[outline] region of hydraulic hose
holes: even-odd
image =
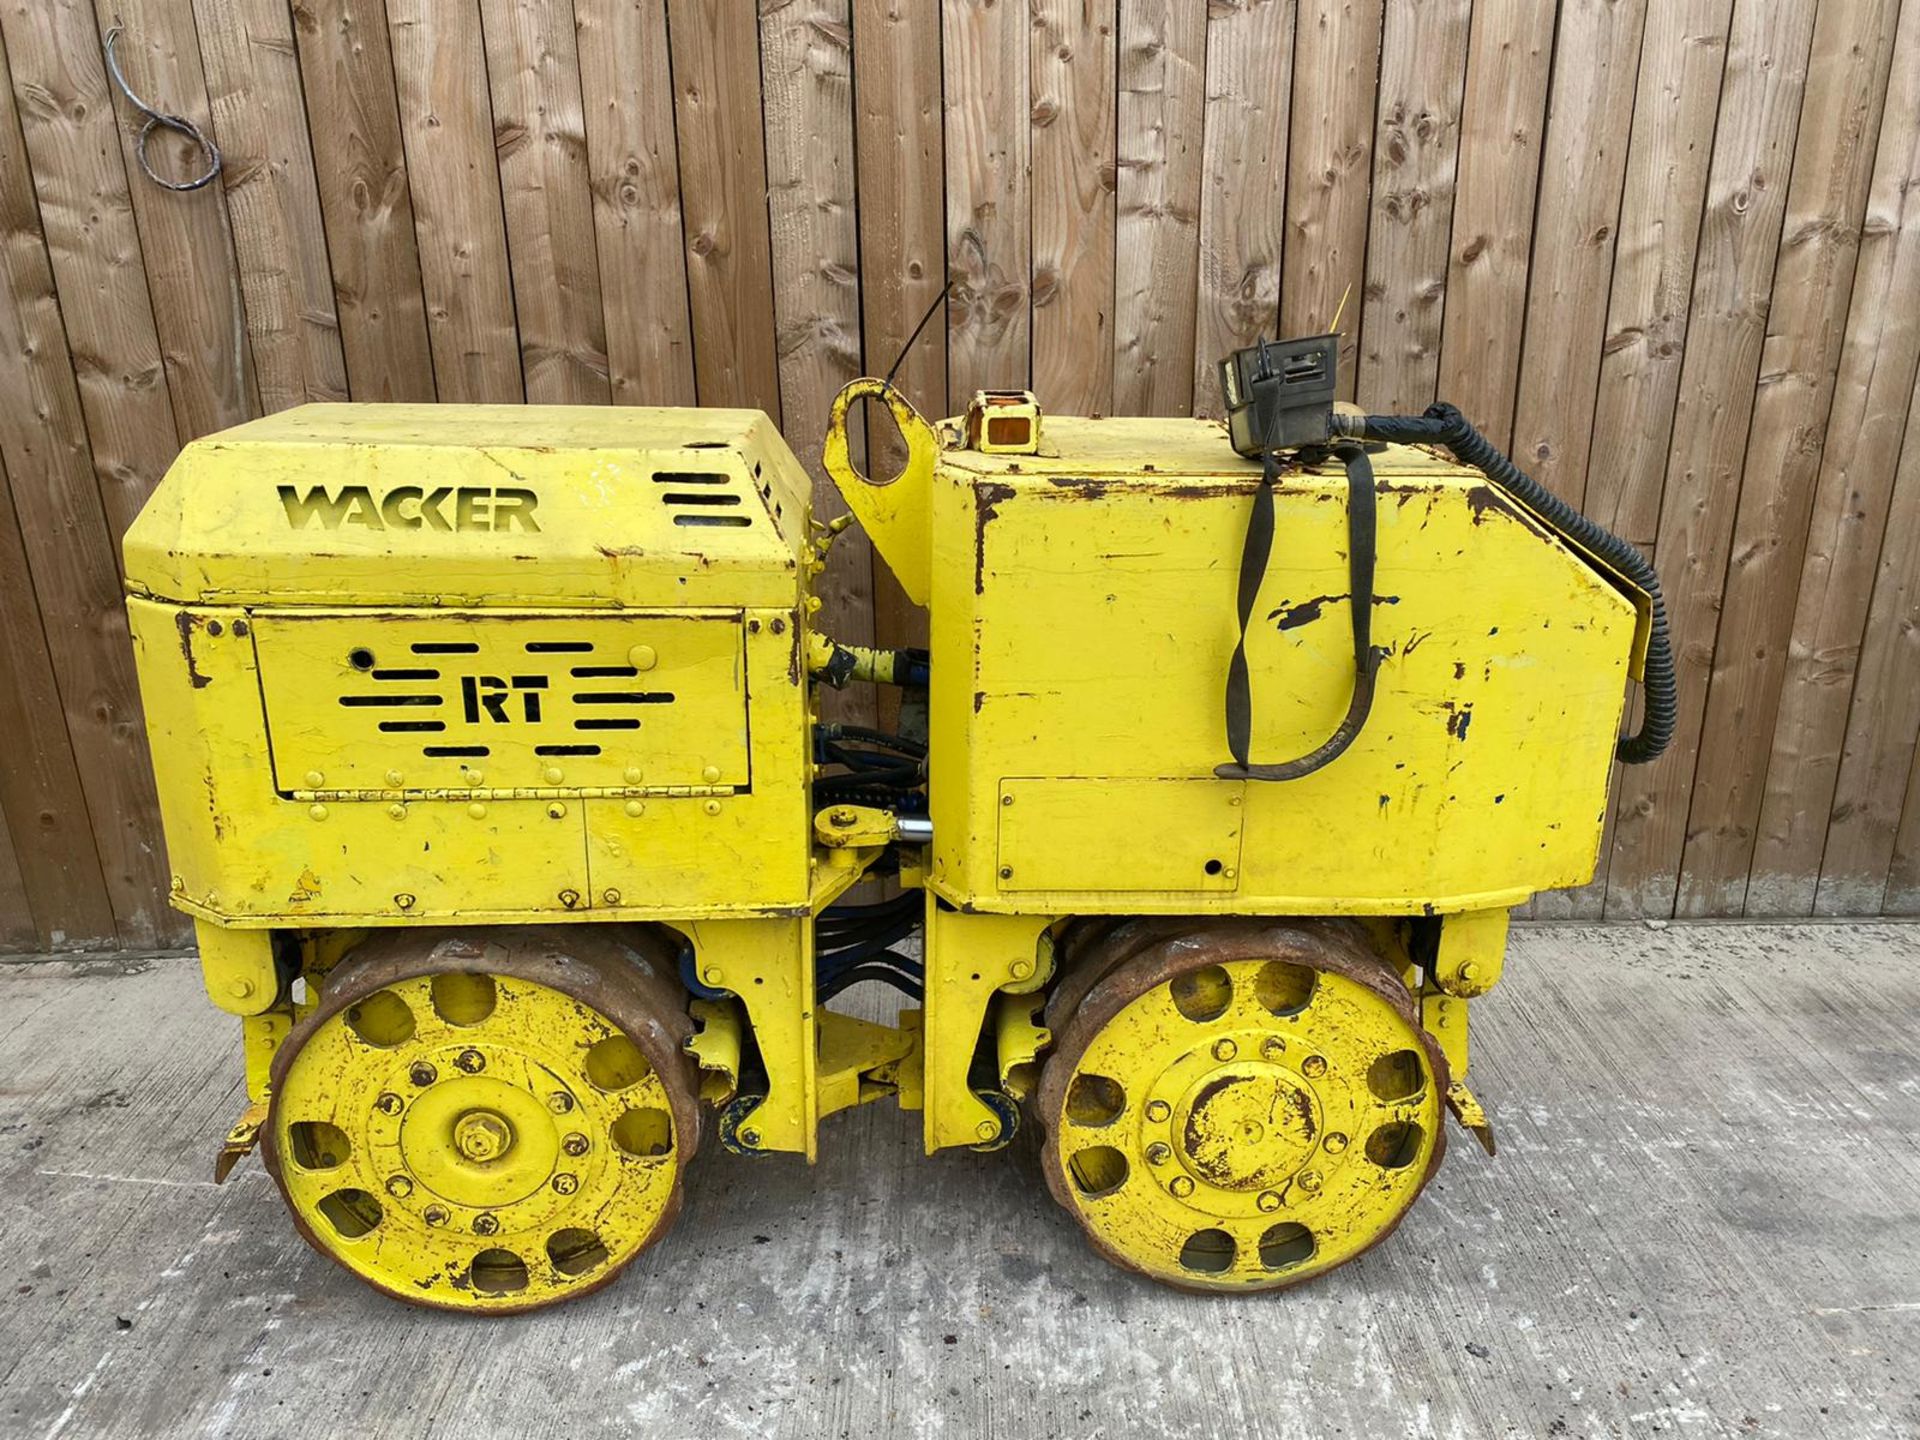
[[[1524,473],[1491,443],[1451,404],[1437,403],[1418,416],[1359,416],[1337,413],[1333,416],[1334,435],[1389,443],[1441,445],[1519,501],[1543,521],[1610,566],[1649,597],[1651,608],[1650,636],[1643,669],[1644,713],[1639,732],[1619,740],[1616,754],[1626,764],[1647,764],[1666,750],[1673,737],[1677,716],[1677,681],[1662,593],[1654,567],[1637,548],[1588,518]]]

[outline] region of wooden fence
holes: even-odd
[[[1920,422],[1911,423],[1920,350],[1920,0],[967,0],[255,0],[0,0],[0,676],[0,945],[159,944],[177,940],[120,599],[117,538],[184,440],[305,399],[752,404],[772,413],[810,462],[833,391],[860,370],[885,369],[949,280],[954,293],[900,374],[925,409],[957,408],[976,387],[1033,387],[1051,411],[1182,413],[1212,407],[1211,360],[1262,333],[1311,331],[1344,310],[1347,394],[1403,412],[1448,396],[1557,491],[1657,555],[1679,640],[1682,725],[1668,757],[1624,776],[1599,880],[1540,914],[1627,916],[1920,912]],[[185,195],[152,184],[134,163],[139,116],[110,89],[101,40],[117,17],[128,81],[155,104],[204,126],[225,153],[219,180]],[[853,637],[911,635],[915,618],[867,551],[843,541],[830,577],[834,624]],[[163,173],[189,173],[196,154],[164,131],[152,148]]]

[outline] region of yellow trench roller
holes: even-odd
[[[859,380],[834,405],[824,459],[852,514],[816,522],[807,474],[763,414],[720,410],[308,405],[190,444],[126,537],[128,603],[178,906],[195,919],[209,999],[239,1018],[251,1104],[220,1147],[219,1177],[257,1145],[306,1239],[386,1294],[451,1310],[522,1311],[592,1290],[666,1232],[700,1152],[814,1154],[823,1116],[886,1096],[921,1112],[926,1149],[998,1149],[1035,1119],[1045,1183],[1105,1258],[1168,1283],[1211,1291],[1280,1287],[1344,1263],[1398,1225],[1441,1160],[1447,1110],[1493,1146],[1468,1080],[1467,1007],[1499,979],[1510,907],[1592,874],[1628,677],[1645,666],[1654,723],[1671,669],[1650,571],[1501,467],[1449,411],[1403,421],[1334,409],[1330,354],[1288,342],[1228,361],[1229,421],[1045,417],[1031,394],[982,393],[963,416],[931,424],[883,381]],[[929,622],[924,650],[861,649],[820,631],[815,586],[834,538],[856,520]],[[896,479],[870,481],[849,460],[850,409],[863,397],[892,413],[908,458]],[[820,722],[823,685],[897,687],[897,731]],[[853,1017],[838,997],[880,983],[908,999],[893,1025]]]

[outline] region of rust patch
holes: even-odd
[[[1490,511],[1520,522],[1521,517],[1516,509],[1497,488],[1489,484],[1471,486],[1466,493],[1467,502],[1472,513],[1472,524],[1480,525]]]
[[[1276,630],[1284,631],[1310,623],[1320,618],[1325,605],[1351,600],[1350,592],[1316,596],[1301,602],[1287,604],[1270,611],[1267,618],[1275,623]],[[1393,595],[1375,595],[1372,599],[1375,606],[1399,604],[1401,596]]]
[[[1004,482],[982,481],[975,486],[975,565],[974,586],[976,595],[984,594],[984,538],[987,525],[997,515],[999,505],[1016,494],[1015,487]]]
[[[192,647],[192,633],[195,623],[193,615],[188,610],[179,610],[175,617],[181,651],[185,660],[191,685],[196,689],[204,688],[211,683],[211,678],[198,670]]]

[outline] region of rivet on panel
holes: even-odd
[[[621,903],[622,895],[618,889],[608,888],[603,893],[603,902],[610,906],[616,906]]]
[[[1170,1107],[1165,1101],[1155,1100],[1148,1103],[1145,1114],[1149,1120],[1156,1123],[1163,1123],[1170,1118]]]
[[[485,818],[487,811],[485,804],[477,802],[469,804],[468,811],[470,817],[477,820]]]
[[[1310,1194],[1317,1194],[1322,1188],[1323,1180],[1319,1172],[1309,1170],[1300,1175],[1297,1182],[1302,1190]]]
[[[624,807],[626,815],[632,818],[639,818],[644,814],[645,808],[644,804],[638,800],[628,800]]]
[[[1348,1137],[1342,1132],[1330,1132],[1325,1137],[1323,1143],[1328,1152],[1336,1154],[1343,1152],[1347,1147],[1349,1143]]]
[[[403,772],[397,769],[389,769],[384,776],[388,786],[398,788],[403,784],[404,779]]]
[[[406,805],[399,803],[394,803],[389,805],[387,812],[393,820],[403,820],[407,815]]]
[[[645,671],[654,668],[657,662],[657,654],[653,647],[642,644],[633,646],[628,651],[628,662],[637,670]]]
[[[1216,1042],[1212,1048],[1213,1057],[1217,1060],[1222,1062],[1231,1060],[1237,1055],[1237,1044],[1232,1040],[1225,1037]]]
[[[396,1198],[404,1198],[410,1194],[413,1188],[413,1183],[407,1175],[397,1174],[390,1177],[386,1183],[386,1188],[389,1194]]]
[[[712,784],[718,783],[721,777],[721,772],[718,766],[708,765],[702,768],[702,778],[705,783]]]
[[[1009,866],[1001,866],[998,872],[999,878],[1003,880],[1007,880],[1012,878],[1014,873],[1013,868]]]
[[[1258,1196],[1256,1204],[1261,1211],[1271,1213],[1278,1210],[1281,1206],[1281,1198],[1277,1192],[1271,1191],[1264,1191]]]
[[[580,902],[580,894],[575,890],[568,888],[559,892],[558,898],[563,907],[571,909],[577,906]]]
[[[314,821],[322,821],[327,818],[328,812],[327,808],[324,804],[317,803],[310,805],[309,814]]]
[[[564,818],[567,813],[567,808],[563,803],[553,802],[547,808],[547,812],[550,818],[558,820]]]
[[[625,769],[623,778],[627,785],[639,785],[643,778],[643,772],[639,766],[630,766]]]
[[[551,785],[559,785],[563,779],[563,771],[558,767],[548,767],[544,772],[544,780]]]
[[[1324,1057],[1317,1055],[1310,1055],[1301,1063],[1301,1072],[1309,1078],[1318,1078],[1326,1073],[1328,1065]]]
[[[237,637],[246,637],[250,632],[250,628],[248,622],[244,620],[237,620],[233,623],[232,630],[233,634]]]
[[[1193,1193],[1194,1181],[1189,1177],[1182,1175],[1174,1177],[1168,1187],[1175,1196],[1185,1198]]]
[[[1000,1128],[997,1122],[992,1120],[983,1120],[976,1126],[976,1133],[981,1141],[990,1141],[998,1137]]]
[[[210,620],[207,625],[208,634],[216,637],[221,635],[224,631],[224,625],[218,620]]]
[[[475,769],[465,771],[465,777],[468,784],[473,787],[478,787],[484,782],[484,775],[482,771]]]
[[[1155,1165],[1164,1165],[1172,1158],[1171,1148],[1166,1143],[1157,1141],[1148,1145],[1145,1152],[1146,1157],[1149,1163]]]
[[[403,892],[394,895],[394,901],[397,908],[404,910],[411,909],[416,903],[416,896],[411,893]]]
[[[717,799],[710,799],[705,802],[704,807],[705,813],[711,816],[717,816],[721,813],[722,807],[721,802]]]
[[[304,777],[307,788],[318,788],[324,783],[324,774],[317,770],[309,770]]]

